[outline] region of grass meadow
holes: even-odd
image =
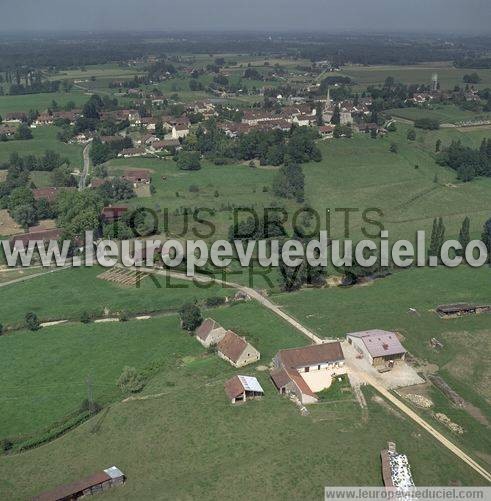
[[[33,155],[38,156],[42,156],[48,150],[53,150],[69,160],[72,168],[75,169],[81,168],[83,163],[82,154],[82,146],[75,144],[67,144],[62,142],[57,139],[58,128],[53,126],[47,126],[32,129],[33,139],[20,141],[16,140],[11,140],[0,143],[0,163],[7,161],[12,153],[17,153],[21,156]]]
[[[115,316],[122,311],[129,313],[149,313],[163,311],[176,311],[186,302],[204,299],[211,296],[233,295],[233,290],[215,286],[206,288],[194,287],[192,283],[173,279],[167,281],[165,277],[155,276],[156,283],[149,278],[142,280],[139,287],[123,287],[96,277],[106,269],[96,266],[92,268],[73,268],[42,276],[30,281],[14,284],[0,290],[0,319],[4,326],[23,326],[25,312],[34,311],[42,322],[64,319],[79,320],[82,311],[94,316],[106,315]]]
[[[490,136],[490,130],[482,129],[465,132],[456,129],[441,129],[437,131],[417,131],[417,139],[413,143],[405,139],[410,126],[398,124],[398,130],[375,140],[364,134],[357,134],[353,138],[323,141],[318,143],[324,155],[321,162],[304,164],[306,204],[319,211],[321,228],[328,227],[333,238],[343,238],[345,234],[344,213],[335,209],[350,208],[357,209],[349,215],[349,235],[356,240],[363,237],[362,228],[371,233],[378,229],[364,220],[363,213],[368,208],[379,208],[384,216],[378,217],[393,239],[403,238],[413,240],[418,229],[430,232],[434,217],[443,217],[447,230],[447,236],[457,236],[463,219],[470,216],[472,234],[479,237],[484,222],[489,218],[491,207],[489,196],[491,180],[487,178],[478,178],[469,183],[458,182],[454,171],[435,163],[435,142],[441,138],[443,148],[455,138],[472,147],[478,147],[482,139]],[[136,206],[142,204],[157,211],[163,221],[163,210],[168,209],[170,231],[177,234],[186,229],[183,223],[182,208],[209,208],[216,212],[209,218],[216,225],[215,236],[227,237],[229,227],[233,221],[231,207],[252,207],[260,212],[264,207],[279,206],[289,210],[289,225],[294,211],[302,206],[293,201],[275,197],[271,190],[277,168],[251,168],[246,164],[233,164],[219,167],[203,160],[201,171],[180,172],[172,160],[134,159],[114,159],[108,164],[110,173],[119,174],[129,167],[143,167],[153,170],[152,183],[156,190],[152,197],[135,199],[130,203]],[[398,144],[399,152],[395,154],[388,151],[392,142]],[[208,232],[208,228],[198,224],[193,225],[200,232]],[[326,214],[327,209],[331,210],[330,223]]]
[[[406,108],[399,108],[388,110],[387,112],[394,117],[399,117],[410,120],[414,120],[422,118],[427,118],[437,120],[441,123],[451,123],[451,124],[468,121],[490,120],[491,116],[491,113],[477,113],[464,110],[454,105],[435,104],[428,108],[420,108],[416,107]]]
[[[286,499],[292,498],[319,499],[325,485],[381,485],[379,454],[389,440],[396,440],[399,449],[408,454],[416,482],[420,485],[447,485],[452,481],[478,485],[482,482],[469,468],[433,441],[418,427],[366,389],[368,408],[363,412],[350,395],[312,407],[310,416],[301,416],[296,405],[276,393],[266,373],[258,369],[258,364],[237,371],[214,355],[206,354],[199,344],[179,330],[175,317],[145,321],[145,327],[130,322],[122,328],[85,326],[88,330],[77,332],[59,328],[37,334],[18,334],[19,347],[29,335],[52,336],[51,344],[62,343],[59,353],[53,354],[46,343],[38,342],[36,356],[31,359],[27,373],[33,374],[45,356],[55,363],[43,363],[42,384],[25,383],[29,392],[38,390],[49,380],[58,408],[64,394],[74,401],[84,397],[84,378],[91,367],[96,390],[101,379],[110,386],[117,376],[116,366],[131,358],[133,365],[158,360],[164,364],[142,393],[148,399],[115,403],[70,433],[38,449],[0,458],[0,493],[10,499],[23,499],[58,484],[74,480],[115,463],[127,476],[127,485],[104,495],[109,499],[159,498],[164,499],[249,499],[253,498]],[[221,323],[229,320],[249,332],[254,329],[258,347],[266,357],[280,347],[303,344],[306,340],[254,305],[248,304],[219,310]],[[223,382],[237,372],[257,376],[266,393],[263,399],[240,406],[230,406],[223,391]],[[38,410],[34,409],[31,421],[36,421]],[[125,348],[108,357],[118,346]],[[23,399],[21,386],[15,389]],[[73,388],[80,393],[70,395]]]

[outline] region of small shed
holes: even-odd
[[[467,315],[484,313],[491,311],[491,306],[489,305],[477,304],[460,303],[456,304],[439,305],[436,309],[436,311],[439,316],[443,318],[454,318]]]
[[[113,466],[102,471],[95,473],[89,477],[67,484],[61,485],[49,491],[44,492],[33,498],[34,501],[66,501],[82,497],[99,493],[105,491],[114,486],[122,485],[125,481],[125,476],[119,468]]]
[[[240,376],[235,376],[227,381],[224,386],[225,391],[232,404],[244,402],[248,399],[260,398],[264,395],[264,391],[257,379],[257,378],[249,376]]]

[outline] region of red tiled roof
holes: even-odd
[[[336,342],[331,342],[307,346],[302,348],[298,348],[282,350],[278,352],[279,357],[283,365],[287,369],[292,369],[314,365],[329,362],[333,362],[345,359],[340,344],[337,340]]]
[[[246,348],[248,343],[242,338],[232,331],[229,330],[218,344],[218,351],[222,353],[226,357],[233,362],[237,362],[239,358]]]
[[[206,318],[203,322],[198,328],[196,331],[196,336],[205,341],[208,336],[210,332],[221,327],[216,321],[210,318]]]
[[[94,474],[87,478],[59,486],[50,491],[42,493],[34,498],[34,501],[57,501],[69,498],[78,494],[85,490],[110,480],[112,479],[108,474],[103,471]]]
[[[280,389],[290,382],[291,382],[291,378],[287,371],[283,368],[279,369],[277,369],[271,372],[270,376],[277,389]]]
[[[225,382],[224,387],[226,393],[229,399],[231,400],[243,394],[245,390],[238,376],[234,376],[234,377]]]

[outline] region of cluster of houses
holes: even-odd
[[[312,404],[318,401],[317,393],[330,387],[334,379],[348,373],[341,342],[337,341],[330,341],[319,344],[281,350],[273,357],[270,378],[277,391],[281,394],[295,396],[301,404]],[[380,371],[389,370],[406,359],[406,351],[400,342],[396,333],[375,329],[366,331],[347,333],[346,338],[347,342],[352,345],[360,358],[364,358],[376,369]],[[212,318],[206,318],[195,332],[196,339],[206,348],[216,346],[218,355],[236,368],[240,368],[260,360],[260,354],[247,340],[224,328]],[[264,393],[256,379],[249,376],[236,376],[225,383],[225,392],[232,403],[242,402],[249,398],[261,397]]]

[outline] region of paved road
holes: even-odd
[[[90,161],[89,153],[90,149],[90,143],[84,147],[83,154],[83,168],[79,181],[79,190],[83,190],[86,186],[86,180],[89,173]]]

